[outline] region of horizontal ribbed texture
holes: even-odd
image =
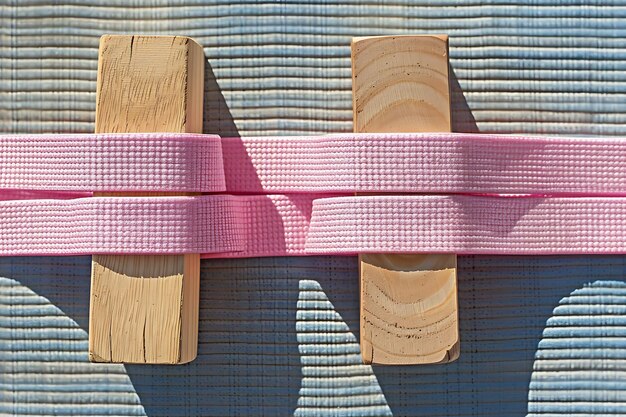
[[[87,345],[90,257],[0,258],[0,310],[0,380],[3,391],[0,412],[9,415],[99,415],[171,417],[207,415],[212,416],[290,416],[319,417],[342,416],[503,416],[546,415],[620,415],[619,409],[625,405],[622,376],[626,369],[626,347],[619,345],[626,322],[623,313],[625,260],[620,256],[567,256],[527,257],[461,256],[458,260],[458,285],[461,343],[461,356],[456,362],[443,366],[374,367],[362,365],[358,346],[359,312],[357,259],[352,257],[267,258],[201,261],[199,347],[197,360],[184,366],[88,364]],[[573,394],[583,401],[572,401]]]
[[[97,365],[86,363],[90,258],[0,258],[0,275],[8,278],[16,291],[0,295],[2,316],[0,414],[25,416],[46,415],[255,416],[388,416],[458,416],[558,416],[621,415],[625,397],[599,381],[619,383],[626,368],[626,348],[614,342],[624,324],[622,290],[611,282],[623,283],[626,268],[623,256],[514,257],[459,257],[459,310],[462,342],[460,360],[447,366],[401,367],[369,367],[361,365],[358,350],[358,266],[355,258],[333,257],[214,260],[202,262],[199,358],[184,367]],[[203,44],[215,77],[207,75],[204,131],[225,136],[293,134],[301,135],[352,131],[349,41],[355,35],[450,33],[452,124],[456,132],[626,135],[626,44],[626,2],[622,1],[416,0],[283,1],[143,0],[6,0],[0,2],[0,130],[5,133],[93,132],[98,38],[103,33],[147,33],[191,35]],[[541,350],[551,357],[533,363],[545,331],[545,339],[592,347],[586,335],[594,331],[594,347],[585,350],[544,345]],[[590,298],[568,297],[586,286],[605,291]],[[66,332],[70,325],[81,337],[73,343]],[[572,304],[552,315],[563,299]],[[571,401],[566,394],[575,393],[581,401]]]
[[[453,130],[460,132],[620,135],[626,135],[626,83],[625,2],[618,0],[604,2],[541,0],[529,4],[516,0],[489,1],[441,0],[394,0],[382,3],[378,0],[258,2],[248,1],[170,0],[116,0],[105,5],[95,0],[64,0],[58,4],[49,0],[5,0],[0,15],[3,38],[0,48],[0,130],[6,133],[93,132],[95,101],[98,39],[102,33],[174,34],[191,36],[203,45],[212,70],[205,86],[205,132],[225,135],[277,135],[352,131],[350,43],[352,36],[440,33],[450,34],[450,51]]]

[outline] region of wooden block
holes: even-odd
[[[189,362],[197,356],[200,257],[198,253],[185,255],[131,256],[94,255],[92,259],[92,278],[89,335],[89,356],[91,361],[102,362],[176,364]],[[188,37],[160,36],[122,36],[104,35],[100,42],[97,82],[96,133],[176,132],[202,133],[204,77],[204,55],[202,47]],[[135,196],[140,194],[102,193],[98,195],[116,195]]]
[[[361,312],[360,336],[362,356],[365,363],[389,364],[422,364],[450,362],[458,358],[459,352],[456,270],[456,254],[401,255],[397,254],[363,254],[359,256]],[[450,98],[448,80],[448,36],[421,36],[393,36],[354,38],[352,45],[353,102],[354,132],[451,132],[450,113]]]

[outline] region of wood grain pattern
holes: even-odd
[[[99,255],[93,256],[89,335],[90,361],[101,362],[148,363],[176,364],[188,362],[196,358],[199,303],[199,253],[173,256],[125,256]],[[189,38],[169,36],[105,36],[101,38],[98,67],[96,121],[95,133],[176,132],[202,133],[204,75],[204,56],[202,47]],[[120,195],[119,192],[99,195]]]
[[[456,270],[456,254],[401,255],[397,254],[363,254],[359,256],[361,312],[360,331],[362,356],[365,363],[390,364],[420,364],[450,362],[458,358],[459,352]],[[447,36],[387,36],[382,37],[354,38],[352,44],[353,108],[354,132],[451,132]]]

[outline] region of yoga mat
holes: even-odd
[[[229,415],[308,416],[444,416],[597,415],[622,412],[626,403],[622,375],[626,367],[626,344],[620,331],[625,264],[622,256],[494,256],[459,257],[460,360],[445,367],[366,367],[358,363],[358,275],[355,257],[276,258],[202,261],[200,340],[198,361],[183,367],[97,365],[87,364],[88,257],[52,258],[0,258],[1,294],[0,415],[138,415],[163,416]],[[206,76],[205,132],[229,136],[311,134],[351,132],[350,37],[387,34],[449,33],[454,132],[626,136],[626,12],[622,0],[609,2],[541,0],[527,4],[522,2],[375,0],[269,2],[189,0],[112,0],[104,4],[95,0],[1,0],[0,5],[0,129],[2,133],[88,133],[93,131],[98,37],[103,33],[188,34],[204,45],[211,69]]]

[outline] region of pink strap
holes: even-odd
[[[351,254],[361,252],[440,252],[513,254],[626,253],[626,153],[626,141],[617,139],[563,139],[451,134],[397,135],[335,135],[319,137],[223,139],[210,135],[141,134],[135,135],[17,136],[0,137],[0,206],[0,255],[58,255],[104,253],[203,253],[208,257],[235,257],[324,254]],[[122,197],[80,198],[94,191],[193,191],[224,192],[238,193],[290,192],[286,195],[210,195],[198,197]],[[337,196],[328,193],[357,191],[382,193],[419,192],[459,193],[451,196]],[[520,193],[536,197],[517,198],[465,195],[461,193]]]
[[[304,192],[449,193],[506,193],[578,195],[626,195],[626,140],[613,138],[552,138],[473,134],[348,134],[311,137],[223,138],[224,168],[228,192],[240,193],[261,192],[284,193]]]
[[[11,136],[0,137],[0,188],[17,190],[211,192],[248,193],[299,193],[303,192],[344,193],[362,192],[375,193],[513,193],[567,195],[626,195],[626,140],[613,138],[575,139],[456,134],[333,135],[313,137],[238,138],[221,139],[217,136],[188,134],[136,134],[120,135]]]
[[[0,188],[18,190],[86,191],[91,192],[102,191],[221,192],[225,190],[220,137],[211,135],[159,133],[155,134],[58,135],[0,136]]]
[[[331,254],[353,254],[361,252],[452,252],[463,254],[573,254],[626,253],[626,197],[551,198],[518,198],[467,196],[336,196],[320,198],[320,195],[298,194],[299,195],[241,196],[212,195],[195,197],[104,197],[67,200],[21,200],[0,202],[0,255],[73,255],[99,253],[125,254],[150,254],[203,253],[207,257],[238,257]]]
[[[320,195],[305,195],[247,196],[213,195],[194,197],[97,197],[66,200],[26,200],[0,201],[0,255],[69,255],[92,254],[166,254],[189,253],[221,254],[238,257],[305,254],[306,234],[310,221],[312,201]]]
[[[0,255],[73,255],[95,253],[121,254],[126,253],[142,254],[157,253],[166,254],[235,251],[241,248],[241,235],[236,228],[243,222],[237,218],[239,211],[230,204],[231,196],[212,196],[208,205],[206,199],[186,197],[107,197],[83,198],[67,200],[17,200],[0,202],[1,221],[0,226]]]
[[[372,196],[361,197],[325,198],[313,202],[312,218],[307,240],[307,253],[325,253],[388,252],[400,253],[423,252],[451,252],[459,254],[567,254],[626,253],[626,198],[604,198],[600,197],[578,198],[561,197],[547,198],[456,196]]]

